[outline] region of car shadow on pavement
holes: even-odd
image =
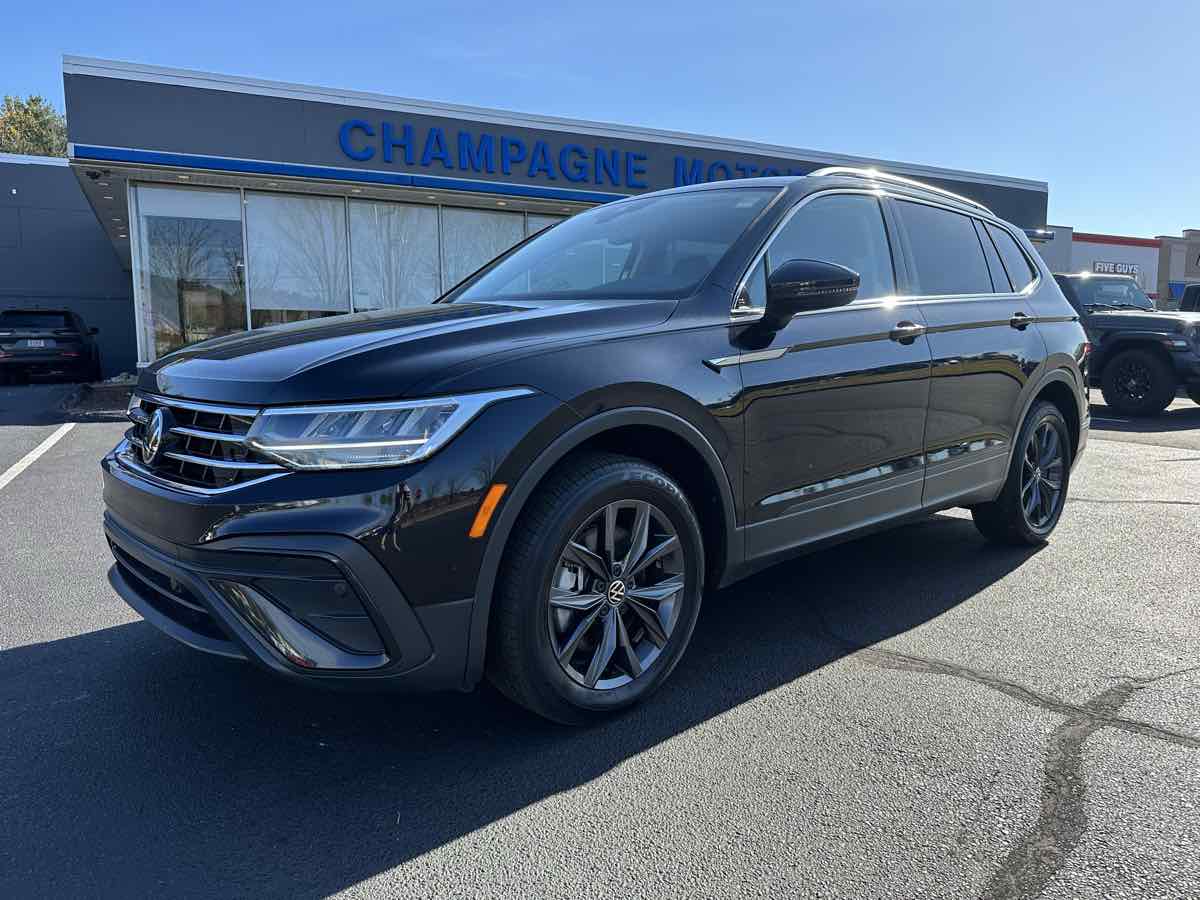
[[[1106,406],[1093,404],[1090,411],[1093,418],[1093,428],[1106,431],[1143,434],[1164,433],[1200,429],[1200,406],[1187,401],[1182,405],[1174,406],[1153,417],[1137,418],[1126,418],[1112,411]]]
[[[649,703],[585,730],[556,727],[515,708],[485,686],[472,694],[409,696],[323,693],[280,682],[246,665],[202,655],[176,645],[142,622],[0,652],[0,707],[6,739],[0,743],[0,896],[100,895],[323,897],[404,863],[562,791],[587,783],[644,750],[834,662],[848,653],[926,624],[1015,570],[1036,551],[987,546],[963,518],[944,515],[784,564],[707,598],[691,648],[667,685]]]

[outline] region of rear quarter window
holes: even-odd
[[[1007,231],[989,223],[985,223],[986,230],[992,239],[1006,269],[1014,291],[1020,292],[1035,280],[1036,272],[1028,259],[1015,240]]]
[[[915,294],[925,296],[993,293],[993,287],[983,249],[971,218],[962,214],[921,203],[897,201],[895,205],[907,238],[912,263],[915,268]]]

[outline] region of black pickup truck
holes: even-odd
[[[1200,403],[1200,311],[1159,311],[1131,276],[1081,273],[1054,275],[1069,303],[1078,311],[1093,347],[1088,364],[1089,383],[1101,388],[1106,404],[1118,413],[1130,416],[1153,416],[1162,412],[1172,401],[1181,386],[1195,402]]]

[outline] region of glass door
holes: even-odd
[[[188,344],[247,328],[240,193],[236,190],[218,190],[138,185],[134,187],[138,243],[135,256],[135,292],[144,358],[149,361]]]

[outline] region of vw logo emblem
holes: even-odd
[[[624,601],[626,594],[626,586],[622,581],[618,580],[612,582],[609,586],[607,593],[607,598],[610,605],[614,606],[618,606]]]
[[[143,442],[142,453],[143,461],[150,466],[156,461],[163,446],[165,436],[169,428],[167,421],[168,413],[162,408],[158,408],[153,414],[146,430]]]

